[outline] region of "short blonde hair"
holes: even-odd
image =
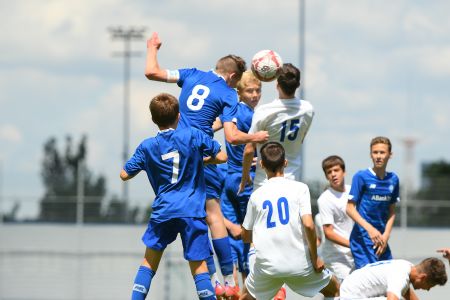
[[[239,82],[237,84],[237,89],[238,91],[242,91],[244,89],[250,84],[257,84],[260,88],[261,86],[261,81],[255,77],[252,71],[248,70],[243,73],[241,78]]]
[[[389,139],[389,138],[383,136],[379,136],[372,139],[370,145],[370,149],[372,149],[372,146],[376,144],[384,144],[388,145],[388,149],[390,153],[392,149],[392,145],[390,140]]]

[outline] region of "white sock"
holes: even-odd
[[[220,285],[220,281],[217,275],[217,273],[215,273],[210,276],[212,285],[213,285],[213,288],[218,282]]]
[[[234,274],[228,274],[230,275],[225,275],[224,278],[224,284],[232,287],[236,285],[233,275]]]

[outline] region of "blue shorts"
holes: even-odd
[[[234,264],[238,266],[238,271],[247,275],[249,274],[248,255],[250,244],[244,244],[242,240],[236,240],[231,237],[229,237],[230,244],[233,261]]]
[[[216,165],[212,164],[211,164],[204,166],[204,172],[206,187],[206,200],[213,199],[219,199],[221,192],[223,184],[223,176],[219,171]]]
[[[361,268],[368,264],[373,263],[384,260],[391,260],[393,257],[389,245],[387,247],[384,253],[378,257],[376,254],[376,249],[373,249],[373,243],[368,236],[362,236],[354,234],[351,234],[350,239],[350,247],[354,261],[355,265],[355,269]]]
[[[142,238],[142,240],[147,247],[157,251],[164,251],[167,246],[174,241],[180,232],[184,252],[184,258],[189,261],[199,261],[204,260],[213,254],[208,237],[208,228],[205,219],[199,218],[176,218],[163,222],[149,221],[147,229]]]
[[[234,223],[238,224],[242,224],[245,217],[249,198],[253,190],[253,186],[246,186],[245,190],[238,195],[237,194],[241,180],[242,174],[237,172],[229,173],[225,179],[224,188],[221,197],[222,202],[228,201],[234,209],[235,218],[226,216],[225,210],[229,211],[231,214],[231,210],[222,208],[223,213],[225,217]],[[250,173],[251,177],[254,178],[254,173]]]

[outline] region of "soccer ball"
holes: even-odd
[[[261,50],[253,56],[251,65],[251,69],[254,75],[260,80],[265,82],[269,82],[275,80],[278,76],[281,68],[283,64],[282,60],[279,54],[274,51],[270,50]]]

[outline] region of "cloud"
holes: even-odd
[[[7,124],[1,125],[0,123],[0,140],[7,143],[19,143],[23,141],[22,133],[17,127],[11,124]]]

